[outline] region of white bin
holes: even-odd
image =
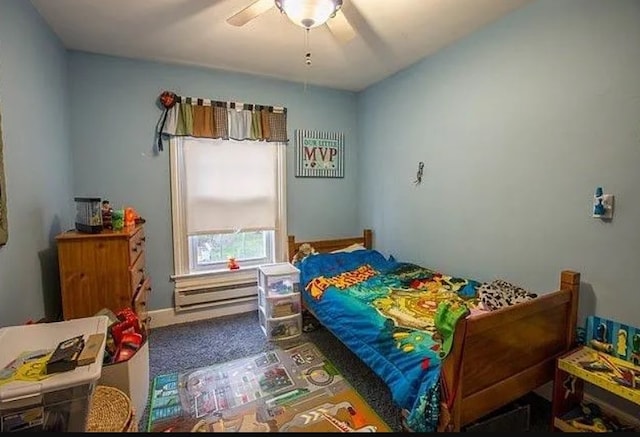
[[[74,370],[55,374],[40,381],[14,381],[0,385],[0,432],[22,431],[47,431],[84,432],[95,384],[100,379],[105,345],[104,340],[95,362],[89,365],[78,367]],[[35,324],[0,328],[0,369],[4,369],[8,365],[23,352],[39,350],[54,350],[61,341],[80,335],[84,335],[85,342],[90,334],[99,333],[107,334],[109,319],[105,315],[59,322]]]
[[[276,263],[272,264],[265,264],[258,267],[258,286],[269,296],[281,296],[299,292],[300,273],[298,269],[289,263]]]

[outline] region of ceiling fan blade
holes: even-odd
[[[256,0],[251,4],[235,14],[230,17],[226,20],[229,24],[240,27],[246,24],[246,23],[275,6],[274,0]]]
[[[350,41],[356,36],[356,32],[354,28],[341,10],[339,10],[334,17],[329,19],[326,24],[331,32],[340,44],[344,44]]]

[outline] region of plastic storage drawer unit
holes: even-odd
[[[299,336],[302,331],[300,281],[300,271],[290,263],[261,264],[258,268],[258,296],[260,325],[268,340],[285,340]]]

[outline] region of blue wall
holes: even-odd
[[[147,221],[147,265],[153,285],[149,310],[173,307],[173,284],[169,279],[173,269],[170,204],[169,155],[167,151],[154,154],[154,131],[161,112],[156,105],[158,95],[165,90],[171,90],[181,95],[288,107],[289,144],[288,153],[288,230],[298,238],[322,238],[334,235],[349,236],[360,233],[357,211],[357,176],[356,153],[357,135],[356,98],[353,93],[310,87],[305,91],[303,85],[246,75],[191,67],[186,67],[75,52],[69,52],[71,140],[73,151],[75,195],[93,195],[109,199],[115,205],[132,205]],[[294,177],[294,131],[299,128],[344,132],[346,136],[345,179],[307,179]],[[233,182],[229,181],[229,189],[233,189]]]
[[[557,289],[560,269],[571,268],[582,273],[581,315],[594,311],[601,316],[640,326],[640,231],[640,24],[640,2],[633,0],[540,0],[359,94],[361,224],[374,228],[376,245],[384,251],[448,272],[483,280],[502,277],[537,291]],[[591,218],[593,194],[597,185],[616,196],[614,217],[610,224]],[[413,186],[418,161],[426,162],[422,185]]]
[[[8,244],[0,249],[0,326],[20,324],[30,319],[38,319],[46,315],[58,315],[60,308],[58,268],[54,236],[73,222],[71,193],[72,189],[72,172],[68,125],[67,72],[66,52],[59,41],[28,1],[18,0],[1,0],[0,5],[0,109],[2,124],[9,232]]]

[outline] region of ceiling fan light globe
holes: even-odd
[[[343,0],[276,0],[275,4],[294,24],[308,29],[322,25],[329,19],[335,15],[342,5]]]

